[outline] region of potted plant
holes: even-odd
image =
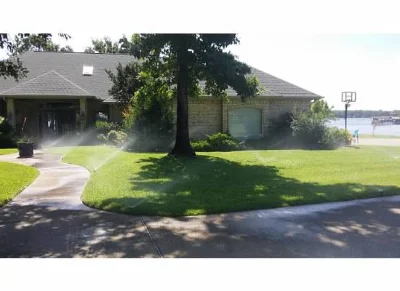
[[[28,158],[33,157],[34,143],[34,138],[25,136],[24,133],[24,129],[27,119],[25,116],[22,128],[22,137],[18,140],[17,145],[19,152],[19,157],[22,158]]]
[[[19,152],[19,157],[24,158],[28,158],[33,157],[34,144],[34,140],[33,138],[24,136],[18,140],[17,144]]]

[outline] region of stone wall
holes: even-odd
[[[238,98],[232,98],[222,101],[216,98],[209,98],[193,99],[189,100],[189,128],[190,138],[195,139],[204,138],[206,134],[211,134],[219,132],[228,132],[228,114],[231,109],[244,106],[256,108],[262,110],[262,130],[264,135],[267,132],[270,120],[277,117],[281,114],[288,112],[292,112],[309,110],[311,99],[297,99],[262,97],[248,99],[244,103]],[[173,103],[174,118],[176,118],[176,102]]]

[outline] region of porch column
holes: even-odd
[[[87,102],[86,98],[81,98],[80,101],[80,129],[83,130],[86,128],[87,114]]]
[[[15,108],[14,99],[12,98],[7,98],[6,101],[7,115],[7,119],[10,124],[11,124],[14,129],[16,128],[16,123]]]

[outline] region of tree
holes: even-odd
[[[58,44],[54,43],[52,40],[52,35],[48,33],[44,33],[42,34],[19,34],[15,36],[14,41],[14,49],[17,54],[21,54],[27,51],[37,51],[58,52],[73,52],[72,47],[68,46],[62,47]],[[67,40],[71,37],[69,35],[61,36]]]
[[[326,121],[330,120],[335,118],[335,114],[333,111],[333,105],[331,108],[326,101],[322,99],[320,99],[315,101],[311,104],[311,108],[310,112],[315,118],[319,118]]]
[[[92,41],[92,45],[88,47],[85,49],[85,53],[101,53],[105,54],[124,53],[128,53],[129,51],[130,42],[128,40],[124,34],[123,37],[117,42],[112,42],[112,40],[107,36],[103,37],[103,39],[93,39]]]
[[[194,157],[195,153],[190,144],[188,122],[188,95],[193,96],[200,93],[199,88],[199,81],[205,81],[205,88],[204,93],[215,97],[225,97],[228,86],[232,87],[243,99],[257,94],[258,81],[254,78],[245,76],[250,73],[250,67],[239,61],[229,52],[224,51],[229,45],[240,43],[235,34],[142,34],[132,38],[133,42],[131,52],[138,58],[143,60],[143,69],[159,75],[159,77],[170,81],[176,86],[177,106],[177,114],[175,146],[169,154],[175,156],[185,156]]]
[[[17,81],[27,76],[28,70],[23,65],[18,56],[27,51],[73,51],[71,47],[67,46],[62,48],[57,44],[54,44],[51,39],[52,34],[48,33],[35,34],[21,33],[15,36],[14,39],[7,33],[0,33],[0,48],[6,50],[9,58],[0,61],[0,77],[6,78],[11,77]],[[72,37],[69,35],[64,33],[60,33],[57,35],[67,40]]]
[[[61,47],[59,51],[62,52],[73,52],[73,48],[71,46],[67,45],[65,47]]]
[[[154,76],[147,72],[141,71],[138,77],[142,85],[133,95],[132,99],[124,113],[124,125],[125,129],[132,133],[135,141],[134,147],[140,149],[154,150],[153,145],[157,148],[163,147],[170,142],[173,124],[173,119],[171,107],[174,91],[163,79]]]
[[[137,63],[130,63],[124,67],[119,63],[116,69],[116,73],[114,73],[110,70],[106,70],[106,72],[112,81],[114,86],[109,90],[109,94],[117,100],[120,107],[124,108],[131,100],[134,94],[143,84],[143,83],[139,77],[141,70],[141,66]]]

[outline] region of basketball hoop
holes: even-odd
[[[356,92],[342,92],[342,102],[343,102],[347,103],[356,102]]]
[[[356,92],[349,91],[347,92],[342,92],[342,102],[346,103],[345,104],[345,130],[347,130],[347,111],[349,106],[350,108],[350,103],[355,102],[356,102]]]

